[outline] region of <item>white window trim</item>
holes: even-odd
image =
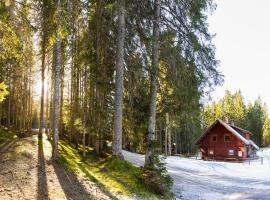
[[[229,149],[228,154],[228,155],[233,156],[234,154],[234,150],[233,149]]]

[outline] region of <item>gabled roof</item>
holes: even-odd
[[[243,136],[245,137],[245,134],[254,135],[249,131],[236,126],[229,124],[228,125],[230,126],[238,132]]]
[[[252,140],[248,139],[245,138],[245,133],[247,133],[252,134],[248,131],[235,126],[230,125],[226,123],[219,119],[217,119],[215,123],[213,123],[211,127],[207,129],[204,133],[196,142],[196,144],[200,144],[198,143],[209,133],[211,129],[217,125],[218,123],[222,125],[224,127],[230,132],[243,142],[244,144],[248,145],[252,145],[255,149],[259,149],[259,148]]]

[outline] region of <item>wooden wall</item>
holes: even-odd
[[[223,126],[221,124],[217,124],[217,125],[213,127],[211,131],[204,137],[200,143],[199,147],[200,147],[202,153],[203,159],[208,160],[206,159],[225,160],[243,160],[247,158],[247,151],[246,146],[243,142],[230,132]],[[224,139],[225,135],[229,135],[230,137],[230,141],[225,141]],[[215,135],[217,136],[217,140],[216,142],[212,141],[212,137]],[[229,155],[229,150],[234,150],[234,155]],[[238,155],[238,151],[242,151],[242,157]],[[209,150],[211,150],[215,151],[213,155],[210,154]]]

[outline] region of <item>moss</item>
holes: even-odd
[[[59,146],[59,161],[63,163],[70,169],[75,172],[84,176],[95,182],[105,190],[112,194],[123,194],[129,196],[135,195],[144,198],[154,199],[157,198],[156,194],[148,187],[140,181],[139,177],[142,173],[142,169],[124,160],[114,159],[108,154],[106,158],[101,158],[97,156],[90,150],[85,158],[81,158],[80,150],[77,150],[67,143],[63,141],[60,141]]]

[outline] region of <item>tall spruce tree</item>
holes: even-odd
[[[158,76],[159,58],[159,44],[160,26],[161,4],[161,0],[155,0],[154,3],[154,10],[153,27],[152,48],[152,60],[150,74],[151,74],[150,95],[150,108],[149,119],[147,141],[147,145],[145,157],[145,166],[154,166],[154,141],[156,121],[156,113],[157,93],[158,85],[157,80]]]
[[[115,103],[114,124],[113,149],[113,155],[118,158],[123,159],[122,150],[122,120],[123,98],[123,84],[124,62],[124,52],[125,30],[125,15],[124,0],[119,0],[118,3],[118,9],[117,7],[118,13],[118,27],[117,42],[116,63],[115,94]]]

